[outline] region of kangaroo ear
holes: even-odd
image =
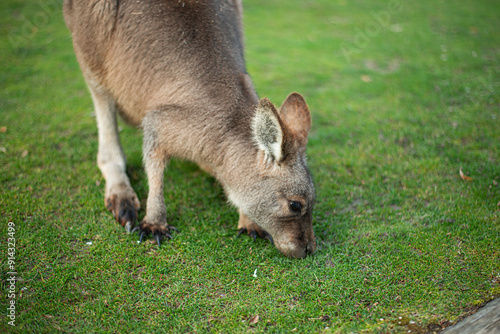
[[[282,125],[276,109],[272,103],[266,98],[262,98],[256,108],[256,111],[252,121],[253,137],[259,148],[265,152],[267,158],[279,162],[283,155],[283,134]]]
[[[305,151],[311,126],[311,118],[309,109],[303,97],[297,93],[291,93],[284,101],[280,108],[279,115],[284,127],[286,133],[285,137],[286,137],[285,149],[287,153],[295,153],[301,151]]]

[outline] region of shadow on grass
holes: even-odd
[[[210,207],[206,210],[211,210],[215,204],[217,208],[227,206],[227,200],[224,191],[218,182],[214,177],[200,169],[195,163],[177,160],[172,160],[169,164],[165,171],[164,188],[164,192],[167,208],[170,212],[169,203],[169,198],[176,195],[182,195],[174,200],[179,203],[173,206],[200,207],[206,208],[206,204],[210,203]],[[142,220],[146,213],[146,208],[148,193],[148,186],[147,175],[142,164],[137,159],[127,164],[127,173],[132,187],[135,191],[140,200],[141,206],[139,213],[139,220]],[[176,210],[178,214],[183,210]]]

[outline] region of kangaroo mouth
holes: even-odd
[[[297,241],[292,241],[277,243],[276,246],[279,251],[286,256],[294,258],[303,258],[314,253],[316,248],[316,243],[313,238],[312,241],[303,242]]]

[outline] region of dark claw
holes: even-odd
[[[170,230],[172,230],[178,233],[180,233],[178,229],[176,227],[169,225],[168,228]],[[171,235],[170,238],[172,238]]]
[[[274,245],[274,241],[271,235],[265,231],[263,231],[259,233],[253,229],[249,230],[246,228],[239,228],[237,232],[237,237],[244,233],[248,233],[249,237],[250,235],[255,243],[257,236],[261,237],[262,239],[266,239],[273,245]]]
[[[147,233],[142,231],[141,233],[140,231],[140,237],[139,242],[142,243],[143,238],[146,234],[147,236]]]
[[[139,238],[139,243],[142,243],[143,239],[148,237],[152,234],[153,239],[158,245],[158,247],[161,247],[162,240],[169,239],[173,239],[173,238],[169,231],[179,231],[174,226],[168,225],[157,225],[149,224],[144,221],[133,228],[131,232],[138,232]]]
[[[270,234],[266,232],[265,231],[264,239],[270,240],[268,241],[273,245],[274,245],[274,241]]]
[[[242,234],[248,231],[247,230],[246,228],[242,228],[240,229],[239,229],[237,233],[237,237],[238,237]]]

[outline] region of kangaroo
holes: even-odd
[[[171,239],[175,227],[168,224],[163,189],[163,174],[170,158],[186,159],[196,163],[220,182],[228,199],[239,211],[238,233],[268,239],[285,256],[303,258],[314,252],[316,246],[312,224],[312,213],[315,197],[313,182],[306,164],[305,152],[312,120],[305,99],[298,93],[289,94],[278,110],[267,98],[259,99],[245,66],[242,21],[242,3],[238,0],[78,0],[65,0],[63,7],[65,21],[72,35],[74,50],[94,103],[99,139],[97,162],[105,180],[105,205],[127,232],[138,231],[140,240],[150,235],[160,244],[162,239]],[[126,161],[117,130],[117,113],[129,124],[142,128],[143,134],[143,159],[149,187],[145,218],[136,225],[140,203],[126,175]]]

